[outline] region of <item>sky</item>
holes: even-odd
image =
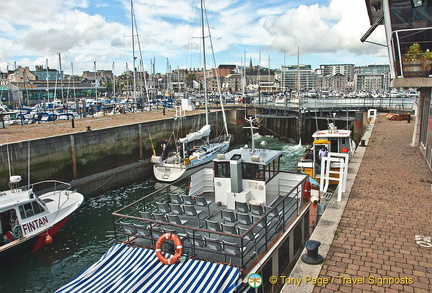
[[[180,68],[202,68],[202,39],[200,20],[200,0],[132,0],[136,26],[132,35],[131,14],[131,0],[15,0],[0,2],[0,72],[19,66],[27,66],[32,70],[38,65],[62,70],[66,73],[80,74],[84,71],[113,70],[117,74],[132,69],[134,56],[137,68],[141,63],[151,73],[153,65],[156,72],[163,73]],[[296,65],[299,59],[301,65],[311,65],[314,70],[322,64],[354,64],[358,66],[389,63],[386,47],[359,41],[370,25],[364,0],[214,0],[206,2],[205,49],[208,54],[213,46],[214,59],[210,53],[206,59],[208,69],[217,64],[250,64],[279,69],[283,65]],[[367,39],[377,43],[386,44],[384,30],[381,26]]]

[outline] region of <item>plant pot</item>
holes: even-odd
[[[425,60],[423,61],[404,61],[402,65],[403,69],[403,75],[408,78],[411,77],[428,77],[430,73],[432,66],[432,60]]]

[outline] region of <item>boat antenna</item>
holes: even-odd
[[[27,175],[28,179],[28,186],[30,186],[30,139],[28,142],[28,177]]]
[[[258,129],[258,127],[254,127],[253,125],[253,121],[256,119],[252,117],[250,117],[245,120],[248,121],[250,126],[248,127],[242,127],[245,128],[250,128],[251,134],[251,152],[252,154],[255,150],[255,145],[253,137],[253,129]]]

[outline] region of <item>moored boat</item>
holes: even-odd
[[[347,154],[350,160],[356,149],[356,145],[351,136],[351,130],[339,129],[332,123],[329,123],[328,129],[316,131],[312,136],[313,140],[312,147],[308,148],[302,158],[297,165],[299,172],[307,174],[318,182],[320,181],[322,166],[322,156],[326,156],[330,153],[343,154]],[[334,171],[340,168],[339,163],[331,162],[330,170]],[[337,180],[330,180],[331,185],[339,184]],[[337,177],[337,174],[333,175]]]
[[[58,290],[58,292],[75,292],[79,290],[95,291],[109,289],[118,292],[153,292],[157,287],[163,292],[202,292],[203,288],[208,292],[234,292],[262,285],[267,293],[274,286],[268,281],[271,276],[283,275],[298,258],[309,235],[311,201],[309,201],[308,176],[304,174],[286,172],[280,170],[282,152],[265,148],[255,149],[253,142],[251,147],[238,148],[216,157],[211,168],[203,168],[183,180],[173,183],[118,210],[113,213],[117,245],[113,246],[97,263]],[[129,282],[120,281],[127,277]]]
[[[169,154],[160,156],[152,155],[151,160],[154,164],[153,171],[155,178],[160,181],[168,182],[172,182],[182,177],[187,175],[186,171],[196,167],[201,166],[210,162],[219,154],[225,153],[229,147],[230,143],[230,136],[228,129],[226,117],[223,105],[223,101],[219,77],[217,77],[217,82],[224,126],[224,131],[210,142],[210,137],[211,127],[209,121],[209,111],[208,106],[209,102],[207,86],[207,74],[203,74],[203,81],[206,124],[198,131],[189,133],[188,135],[175,141],[176,150],[180,149],[182,151],[173,152]],[[206,65],[206,57],[204,27],[204,4],[201,0],[201,17],[203,61],[203,72],[207,72]]]
[[[43,181],[23,187],[19,186],[21,176],[11,176],[9,184],[10,189],[5,191],[0,191],[0,265],[4,265],[11,261],[40,248],[44,245],[52,242],[52,238],[66,222],[71,214],[80,206],[84,199],[83,195],[75,191],[70,190],[70,185],[66,183],[54,180]]]

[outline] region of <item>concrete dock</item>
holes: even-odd
[[[340,203],[334,196],[310,239],[322,242],[318,253],[324,257],[324,263],[317,265],[305,264],[299,259],[289,278],[277,278],[286,282],[281,292],[410,292],[421,293],[432,292],[432,192],[431,188],[432,173],[418,147],[410,147],[414,125],[405,121],[391,121],[379,116],[373,125],[369,125],[364,137],[367,147],[359,147],[350,164],[346,190]]]

